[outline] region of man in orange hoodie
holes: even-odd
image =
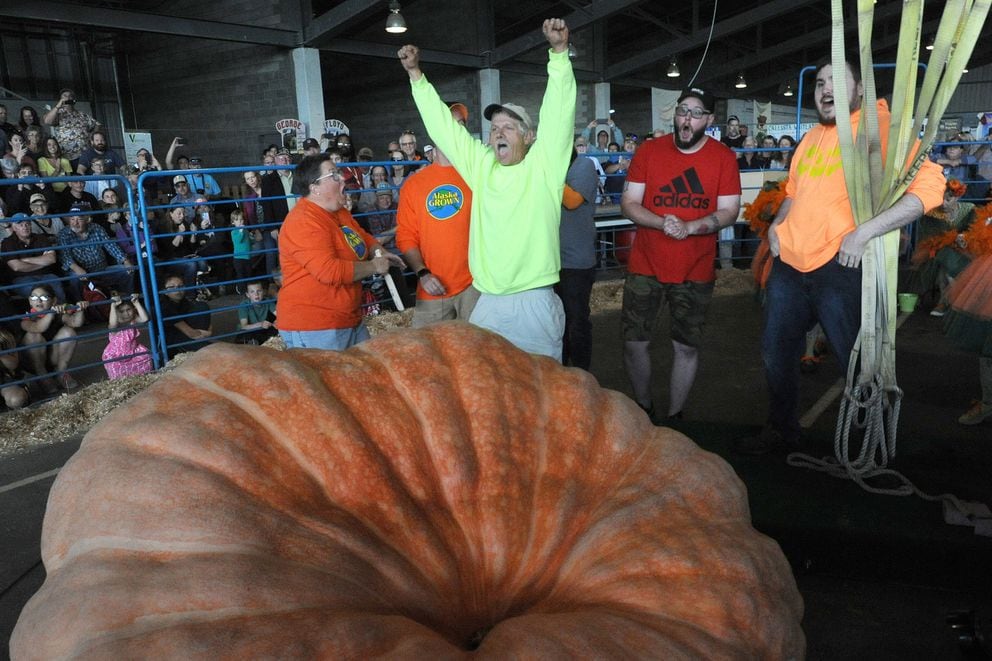
[[[758,436],[742,439],[734,446],[742,453],[761,454],[778,449],[799,448],[798,395],[801,356],[804,350],[806,333],[819,321],[842,370],[846,371],[860,327],[862,277],[861,260],[869,240],[908,224],[942,202],[945,181],[939,167],[926,160],[903,196],[893,206],[856,226],[846,186],[837,129],[832,67],[828,59],[816,71],[814,98],[820,124],[809,131],[797,147],[790,169],[785,198],[768,232],[769,247],[774,259],[767,287],[762,353],[769,391],[770,408],[767,423]],[[849,64],[846,70],[852,127],[856,131],[860,118],[863,89],[858,70]],[[882,149],[885,154],[890,117],[885,101],[877,102]]]

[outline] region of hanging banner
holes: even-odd
[[[301,121],[297,119],[282,119],[277,122],[275,126],[281,137],[282,146],[292,152],[302,152],[302,145],[306,138],[306,131],[305,124]]]
[[[124,146],[125,158],[128,163],[137,164],[137,152],[141,149],[146,149],[154,155],[154,151],[152,147],[152,139],[150,133],[136,130],[130,130],[124,132]]]

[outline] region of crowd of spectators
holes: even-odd
[[[32,386],[47,395],[77,386],[68,367],[76,343],[69,338],[84,320],[108,322],[114,344],[112,377],[150,364],[133,325],[147,324],[149,314],[138,301],[139,269],[149,255],[155,255],[157,281],[163,291],[163,313],[189,317],[167,325],[168,343],[196,349],[213,334],[207,300],[226,290],[245,296],[238,316],[248,341],[259,342],[274,333],[273,281],[279,276],[278,240],[281,223],[296,203],[293,191],[293,154],[273,143],[260,154],[257,170],[246,171],[238,185],[222,188],[215,177],[199,170],[210,166],[200,155],[186,155],[183,139],[174,138],[162,163],[149,149],[139,149],[132,164],[111,146],[99,121],[76,108],[75,92],[65,88],[54,105],[41,115],[31,106],[22,108],[15,122],[8,121],[6,106],[0,103],[0,301],[3,311],[0,363],[5,385],[30,369],[37,375]],[[420,168],[434,162],[435,148],[419,142],[415,131],[405,130],[378,151],[366,146],[356,149],[349,134],[323,136],[303,143],[304,154],[327,152],[344,179],[348,208],[359,225],[385,247],[395,249],[396,213],[404,183]],[[641,143],[664,135],[661,130],[645,136],[623,132],[611,118],[591,120],[575,137],[576,156],[589,160],[596,174],[595,205],[618,205],[631,159]],[[731,115],[720,140],[737,151],[740,171],[788,171],[797,140],[792,135],[771,135],[762,116],[753,128]],[[992,156],[988,144],[972,145],[969,133],[956,133],[932,156],[948,177],[966,182],[966,198],[979,202],[988,198]],[[137,235],[116,174],[127,176],[133,187],[142,171],[183,170],[172,178],[147,178],[140,192],[149,208],[148,216],[137,218]],[[5,388],[4,398],[9,408],[30,401]],[[93,179],[46,183],[29,180],[86,175]],[[20,360],[9,340],[27,349]],[[126,354],[128,347],[137,351],[137,357]]]

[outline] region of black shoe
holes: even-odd
[[[652,424],[656,426],[664,426],[664,421],[659,419],[658,414],[657,416],[653,402],[649,407],[645,407],[639,403],[637,404],[648,416]]]
[[[681,410],[676,413],[666,416],[666,422],[681,421],[684,419],[684,414]]]
[[[799,449],[799,439],[786,439],[781,433],[766,424],[757,434],[741,437],[732,442],[732,450],[737,453],[752,456],[759,456],[774,452],[791,452]]]

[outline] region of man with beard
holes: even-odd
[[[852,350],[860,329],[862,277],[861,260],[869,240],[915,221],[924,211],[942,204],[945,182],[939,166],[926,160],[903,196],[886,210],[856,226],[845,182],[837,129],[832,66],[829,60],[820,63],[815,77],[814,98],[820,124],[806,133],[791,163],[785,198],[768,232],[769,248],[774,260],[767,286],[762,352],[769,392],[769,412],[766,424],[758,435],[738,440],[734,447],[742,453],[755,454],[799,448],[798,396],[801,358],[804,351],[806,334],[817,322],[821,325],[842,372],[846,372]],[[848,64],[846,73],[852,128],[856,132],[860,120],[863,89],[858,70]],[[885,155],[890,116],[885,100],[877,101],[881,152]]]
[[[102,130],[95,130],[90,137],[90,146],[82,152],[77,169],[77,174],[84,175],[90,172],[92,161],[97,158],[103,159],[106,173],[117,174],[125,164],[124,159],[114,150],[108,147],[106,135]]]
[[[673,133],[647,142],[637,150],[629,168],[626,185],[621,198],[621,209],[638,227],[630,253],[621,314],[625,366],[637,402],[657,424],[663,417],[656,412],[652,400],[650,343],[661,304],[666,301],[671,315],[671,339],[674,353],[667,416],[679,420],[697,371],[698,355],[707,308],[711,299],[715,277],[714,262],[717,250],[717,231],[734,223],[739,213],[741,185],[735,152],[704,133],[713,121],[711,96],[695,86],[684,91],[677,101]]]
[[[473,324],[495,332],[523,350],[561,360],[565,310],[553,287],[559,280],[560,260],[559,231],[560,209],[573,138],[576,89],[574,73],[568,57],[569,29],[562,18],[545,19],[542,30],[549,44],[548,80],[540,110],[539,128],[523,107],[512,103],[490,104],[482,113],[491,123],[488,145],[474,139],[458,122],[419,68],[419,49],[408,44],[397,53],[411,80],[411,91],[427,131],[473,192],[469,246],[469,264],[476,288],[482,293],[468,320]]]

